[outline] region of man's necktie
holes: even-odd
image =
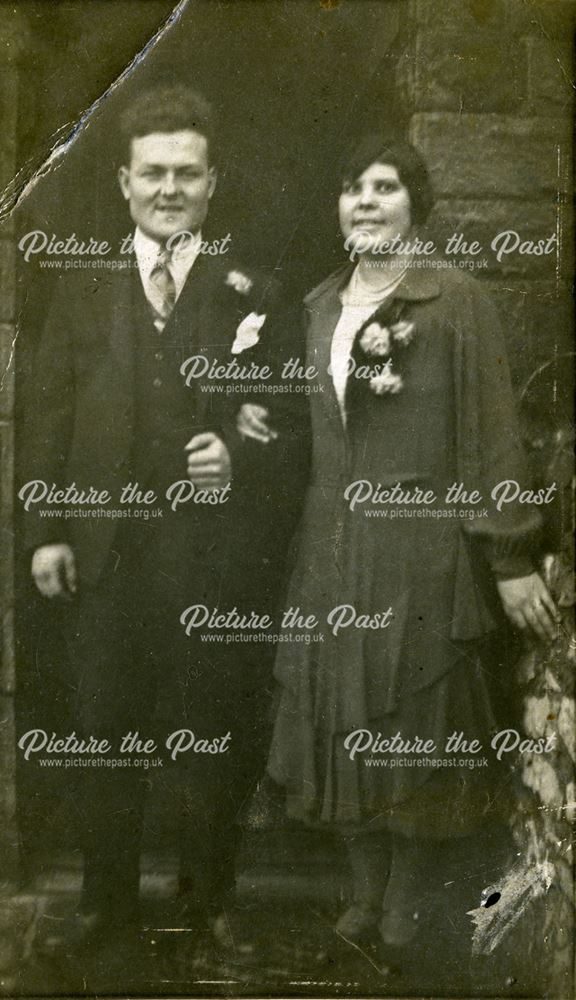
[[[171,255],[165,248],[160,251],[156,262],[150,273],[149,282],[149,293],[148,297],[154,313],[154,323],[158,331],[162,332],[170,316],[176,301],[176,287],[170,268]]]

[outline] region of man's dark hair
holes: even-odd
[[[410,197],[411,220],[413,224],[420,225],[426,221],[434,203],[432,188],[427,167],[420,153],[407,141],[400,139],[386,139],[380,134],[369,134],[362,137],[351,145],[342,162],[341,177],[342,181],[351,182],[357,180],[366,169],[374,163],[386,164],[396,168],[400,181],[408,190]]]
[[[166,85],[153,88],[141,94],[125,108],[120,117],[120,163],[128,165],[131,158],[131,140],[155,133],[172,133],[187,130],[195,130],[206,138],[208,146],[208,158],[211,165],[215,162],[214,114],[211,104],[197,91],[183,85]]]

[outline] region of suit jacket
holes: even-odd
[[[63,275],[49,312],[35,361],[32,382],[30,423],[22,483],[36,479],[61,488],[74,483],[78,489],[108,490],[112,497],[109,507],[116,507],[121,488],[134,479],[132,463],[135,428],[135,356],[134,311],[135,294],[143,297],[139,276],[132,265],[121,269]],[[234,429],[242,395],[209,391],[208,379],[200,376],[188,390],[190,423],[182,429],[182,438],[175,443],[174,479],[186,479],[185,445],[197,431],[212,429],[224,439],[231,453],[233,482],[230,502],[220,507],[189,506],[201,542],[205,534],[207,547],[214,535],[207,526],[234,533],[235,543],[227,546],[228,558],[256,567],[259,562],[270,561],[273,552],[284,551],[296,518],[303,485],[302,447],[292,432],[298,421],[286,420],[287,432],[271,447],[241,440]],[[230,351],[240,322],[248,313],[267,314],[265,334],[270,341],[281,328],[286,316],[278,286],[258,275],[251,275],[222,258],[200,256],[195,262],[159,342],[170,343],[173,361],[179,365],[196,353],[225,362],[232,358]],[[30,549],[56,541],[68,541],[75,553],[81,581],[96,583],[106,562],[117,531],[118,521],[112,518],[40,517],[41,503],[25,515],[25,542]]]

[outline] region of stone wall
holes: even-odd
[[[575,6],[566,0],[409,0],[397,66],[398,86],[409,110],[412,139],[428,159],[437,199],[432,225],[439,237],[456,231],[488,248],[496,233],[515,229],[523,240],[536,240],[557,233],[559,252],[548,256],[508,255],[499,263],[494,252],[486,253],[488,268],[478,273],[491,285],[501,309],[515,380],[521,386],[536,366],[556,353],[572,350],[570,313],[571,239],[569,210],[572,89],[572,29]]]
[[[2,880],[10,881],[15,873],[16,849],[15,816],[14,687],[14,554],[12,516],[14,429],[13,423],[14,401],[14,343],[16,335],[15,258],[12,219],[0,223],[0,514],[0,676],[0,851]],[[5,16],[0,23],[0,48],[3,58],[0,91],[0,191],[4,191],[14,175],[16,161],[19,33],[17,17]]]
[[[500,906],[474,911],[476,953],[488,955],[502,939],[512,947],[540,955],[553,996],[568,996],[573,975],[573,857],[570,844],[570,823],[574,818],[574,648],[572,566],[572,436],[570,393],[573,369],[571,170],[574,4],[561,0],[410,0],[397,56],[397,83],[409,115],[411,136],[429,164],[437,198],[431,225],[439,247],[443,237],[457,231],[489,248],[495,234],[512,228],[526,241],[557,235],[556,252],[548,256],[508,255],[499,263],[494,253],[486,253],[488,267],[479,273],[495,296],[501,315],[528,448],[536,474],[544,481],[557,481],[560,497],[548,520],[548,552],[540,569],[561,610],[562,622],[557,641],[547,647],[529,644],[516,672],[518,696],[522,699],[524,732],[535,739],[556,735],[556,750],[546,760],[529,753],[516,763],[521,793],[512,826],[519,860],[514,869],[486,892],[498,891]]]

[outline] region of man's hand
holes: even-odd
[[[517,627],[522,630],[529,628],[542,640],[554,640],[558,634],[559,615],[554,602],[538,572],[531,575],[519,578],[497,581],[497,586],[506,614]]]
[[[218,489],[227,485],[231,478],[231,462],[228,450],[223,441],[214,432],[204,432],[193,437],[184,448],[188,453],[187,473],[189,478],[195,485],[210,489]]]
[[[242,438],[250,438],[265,443],[278,438],[278,433],[268,426],[269,412],[266,407],[256,404],[246,403],[241,406],[237,419],[237,429]]]
[[[74,555],[69,545],[65,544],[52,544],[39,547],[33,554],[31,570],[36,586],[42,595],[47,598],[62,597],[70,597],[77,592],[77,579]]]

